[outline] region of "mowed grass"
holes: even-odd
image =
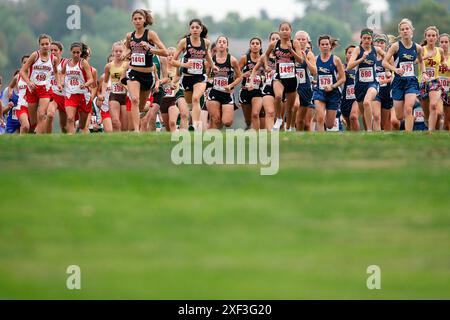
[[[259,166],[174,166],[169,158],[173,144],[168,134],[138,136],[130,134],[79,136],[1,136],[0,142],[0,299],[237,299],[450,299],[450,135],[445,133],[427,134],[410,134],[281,134],[280,139],[280,172],[274,176],[261,176]],[[70,265],[80,265],[82,291],[71,291],[66,288],[66,268]],[[381,269],[381,290],[368,290],[366,268],[377,264]]]

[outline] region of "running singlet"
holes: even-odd
[[[51,87],[51,83],[53,71],[53,63],[54,57],[51,53],[47,61],[42,61],[39,50],[37,52],[38,57],[36,61],[31,65],[29,74],[30,76],[30,80],[36,85],[41,86],[45,86],[48,91]]]
[[[274,77],[276,70],[276,61],[274,57],[270,56],[268,60],[268,66],[270,69],[270,71],[265,73],[265,86],[272,86],[273,77]]]
[[[25,98],[25,97],[27,90],[27,83],[21,78],[23,77],[18,76],[17,84],[18,92],[18,98],[17,107],[19,108],[23,106],[26,107],[28,107],[28,103]]]
[[[377,60],[376,65],[376,78],[377,76],[379,83],[380,81],[380,88],[383,88],[390,87],[389,83],[381,84],[381,81],[383,81],[387,79],[386,73],[386,69],[383,67],[382,62],[384,60]]]
[[[219,69],[217,73],[214,74],[213,79],[213,89],[217,90],[218,91],[225,92],[224,88],[233,82],[233,78],[234,73],[233,68],[231,64],[231,55],[227,53],[227,57],[224,63],[219,64],[216,59],[218,59],[214,55],[213,60],[217,68]]]
[[[321,90],[324,90],[325,86],[330,85],[332,85],[337,82],[337,69],[334,63],[334,55],[331,55],[329,60],[325,62],[323,62],[320,55],[318,56],[317,57],[317,62],[316,62],[318,74],[317,88]]]
[[[191,68],[183,68],[182,71],[184,74],[193,75],[205,75],[206,71],[205,68],[205,63],[204,63],[207,51],[206,46],[205,40],[202,38],[200,38],[201,43],[199,47],[194,47],[191,41],[190,36],[186,36],[186,52],[184,56],[184,63],[191,62],[194,64]]]
[[[53,70],[51,76],[52,91],[54,94],[60,96],[64,96],[64,93],[59,90],[57,84],[55,76]],[[57,67],[58,73],[60,74],[62,73],[62,69],[64,65],[67,61],[68,60],[64,58],[63,57]]]
[[[399,47],[398,52],[394,54],[395,64],[396,68],[401,68],[405,71],[402,78],[411,78],[415,77],[415,69],[414,64],[418,56],[417,48],[417,44],[413,42],[412,47],[408,49],[405,47],[402,41],[398,41]],[[398,74],[394,76],[399,77]]]
[[[82,90],[81,85],[85,85],[87,76],[85,72],[81,66],[81,61],[74,66],[70,66],[70,62],[67,62],[66,66],[65,81],[65,90],[68,97],[73,94],[87,94],[88,90],[84,87]]]
[[[110,70],[110,71],[111,93],[116,94],[126,94],[126,88],[121,82],[121,77],[122,75],[125,70],[125,66],[126,62],[123,62],[118,68],[113,61],[112,63],[111,61]]]
[[[354,70],[347,70],[345,71],[346,75],[346,81],[344,85],[344,89],[343,96],[344,100],[356,100],[355,91],[355,87],[356,71]],[[347,67],[346,65],[345,68]]]
[[[135,67],[149,68],[153,66],[153,62],[152,59],[153,55],[150,50],[145,50],[141,42],[148,42],[148,34],[149,30],[145,29],[143,36],[140,38],[136,38],[135,31],[131,34],[130,44],[131,52],[131,59],[130,66]]]
[[[293,53],[289,49],[285,49],[281,48],[281,40],[278,40],[276,44],[274,49],[274,53],[276,61],[277,79],[291,79],[296,77],[295,61],[295,57]],[[293,42],[294,41],[290,40],[292,45],[293,47]]]
[[[425,67],[425,71],[430,80],[438,78],[439,72],[439,68],[441,61],[441,56],[438,46],[434,49],[436,50],[436,54],[432,57],[428,59],[424,60]],[[424,57],[428,55],[428,51],[427,47],[423,47],[424,52],[423,53]],[[422,70],[420,70],[419,77],[419,82],[422,82]]]
[[[445,92],[449,92],[450,80],[450,55],[447,59],[446,63],[447,67],[445,68],[441,65],[439,68],[439,83],[441,86],[445,91]]]
[[[356,69],[356,83],[371,83],[376,81],[376,70],[377,54],[376,49],[372,45],[370,54],[366,58],[363,62],[358,65]],[[360,48],[360,52],[357,58],[357,60],[361,59],[365,51],[361,45]]]
[[[252,54],[248,53],[246,59],[246,63],[242,69],[242,73],[244,74],[248,72],[252,72],[257,63],[258,62],[253,62],[251,59],[251,55]],[[262,81],[260,72],[258,72],[255,76],[253,80],[254,89],[259,89]],[[244,76],[242,83],[242,88],[247,89],[247,87],[246,87],[248,79]]]

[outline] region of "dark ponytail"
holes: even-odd
[[[144,23],[144,28],[148,26],[149,26],[153,25],[154,21],[151,11],[143,9],[136,9],[132,14],[132,18],[137,14],[141,14],[144,18],[145,22]]]
[[[331,47],[332,50],[339,46],[339,39],[332,38],[331,36],[327,35],[323,35],[319,37],[318,42],[319,48],[320,46],[320,42],[323,40],[329,40]]]
[[[81,42],[75,42],[74,44],[73,42],[70,48],[70,49],[72,52],[73,48],[78,47],[81,49],[81,53],[80,57],[83,59],[85,59],[89,56],[88,51],[89,49],[87,45]]]
[[[189,26],[190,26],[194,23],[198,23],[201,27],[202,29],[202,33],[201,31],[200,37],[204,39],[207,38],[208,32],[208,31],[207,27],[203,24],[201,20],[197,18],[194,19],[193,19],[189,22]]]
[[[251,42],[254,40],[258,40],[260,44],[261,48],[259,52],[260,55],[264,54],[263,53],[262,44],[262,40],[258,37],[254,37],[250,39],[249,43],[251,46]],[[249,51],[248,49],[247,54],[250,54],[251,52],[251,48],[249,48]]]

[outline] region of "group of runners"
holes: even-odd
[[[1,109],[0,126],[8,133],[52,133],[56,114],[62,132],[70,134],[77,132],[87,133],[95,131],[111,132],[128,131],[139,132],[165,130],[172,132],[179,130],[202,130],[226,128],[233,126],[235,110],[242,108],[246,128],[294,131],[358,131],[427,130],[450,130],[450,57],[449,50],[450,36],[432,25],[425,30],[423,43],[413,42],[414,27],[410,20],[404,18],[398,25],[399,37],[377,34],[370,29],[361,30],[359,45],[350,45],[345,50],[345,61],[333,53],[339,41],[328,35],[322,35],[314,44],[306,31],[295,32],[288,22],[281,23],[278,31],[270,33],[267,47],[264,51],[262,39],[255,37],[251,39],[247,53],[238,58],[229,54],[229,38],[220,35],[214,42],[209,39],[207,27],[197,18],[190,21],[188,34],[182,38],[175,47],[166,47],[157,34],[149,28],[153,23],[151,12],[141,9],[132,13],[133,32],[128,33],[123,41],[114,42],[104,70],[98,71],[90,65],[91,48],[80,42],[72,43],[66,55],[62,44],[47,35],[39,36],[39,50],[22,57],[21,66],[9,83],[3,83]],[[318,56],[312,51],[317,44]]]

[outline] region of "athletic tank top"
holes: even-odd
[[[68,97],[73,94],[87,94],[87,89],[85,88],[81,89],[80,86],[85,84],[87,76],[85,72],[81,66],[82,60],[80,60],[75,66],[71,66],[71,61],[68,61],[66,65],[65,84],[65,89],[67,98]]]
[[[225,92],[224,86],[225,87],[232,83],[234,78],[234,71],[231,62],[231,55],[229,54],[228,53],[226,59],[224,63],[219,63],[218,64],[216,54],[214,57],[213,55],[213,60],[216,66],[219,70],[218,72],[213,75],[213,89],[220,91]]]
[[[52,91],[55,95],[62,96],[64,95],[64,93],[58,90],[57,83],[53,70],[51,74],[51,79]],[[58,73],[61,74],[63,66],[67,61],[68,60],[64,58],[63,57],[57,67]]]
[[[168,77],[170,80],[170,82],[162,86],[165,93],[165,98],[174,98],[179,90],[179,80],[176,84],[175,82],[175,89],[172,89],[172,85],[171,84],[172,80],[176,77],[177,72],[177,68],[175,67],[169,67],[168,70]]]
[[[306,61],[304,61],[301,64],[297,62],[296,65],[296,73],[299,85],[299,86],[307,88],[311,88],[310,74]],[[309,53],[309,50],[306,50],[306,57]]]
[[[51,82],[53,70],[53,63],[54,57],[51,53],[47,61],[43,61],[39,51],[37,51],[37,58],[30,68],[30,72],[29,73],[31,82],[32,82],[36,85],[45,86],[48,91],[51,87]]]
[[[418,56],[417,45],[414,41],[411,48],[407,49],[404,45],[402,41],[398,41],[399,47],[398,51],[394,55],[395,64],[396,68],[401,68],[405,71],[402,78],[412,78],[416,77],[414,64]],[[399,77],[396,74],[395,77]]]
[[[111,92],[114,94],[126,94],[126,88],[121,82],[121,77],[125,69],[125,66],[126,62],[122,62],[120,66],[117,67],[114,62],[111,62],[110,67],[110,76],[111,88]]]
[[[356,68],[356,83],[372,83],[376,81],[376,71],[377,53],[375,47],[371,45],[371,51],[370,53],[363,62],[359,64]],[[360,45],[360,52],[356,60],[362,59],[365,49]]]
[[[345,71],[346,75],[346,81],[344,85],[343,92],[343,100],[354,100],[356,99],[355,92],[355,88],[356,72],[353,68],[353,70],[347,70]],[[347,68],[347,65],[345,65],[345,68]]]
[[[150,50],[146,51],[141,43],[142,42],[148,42],[148,34],[149,30],[145,29],[143,36],[139,38],[136,37],[135,30],[131,35],[130,45],[131,51],[131,57],[130,66],[135,67],[149,68],[153,66],[153,62],[152,59],[153,55]]]
[[[331,55],[328,61],[324,62],[322,60],[320,54],[317,58],[316,64],[318,72],[318,76],[317,87],[318,89],[323,90],[326,85],[332,85],[337,82],[337,69],[334,63],[334,55]]]
[[[156,68],[156,72],[158,76],[159,79],[161,79],[161,74],[162,76],[161,69],[161,61],[159,56],[153,56],[153,64],[154,64]]]
[[[23,77],[18,76],[17,84],[18,92],[18,101],[17,106],[19,107],[23,106],[28,107],[28,103],[25,98],[25,97],[27,90],[27,83],[21,78]]]
[[[246,59],[246,63],[242,69],[243,74],[247,72],[252,72],[257,63],[251,60],[251,54],[247,53]],[[258,72],[255,76],[254,80],[253,78],[254,89],[258,89],[260,88],[262,79],[261,78],[261,72]],[[246,87],[248,79],[245,76],[242,81],[242,87],[246,89],[248,89]]]
[[[281,48],[281,40],[278,40],[275,46],[274,50],[274,54],[276,61],[277,79],[291,79],[296,77],[295,62],[295,57],[293,53],[288,50],[290,49],[285,49]],[[293,47],[293,40],[290,40],[292,45]]]
[[[436,54],[432,57],[428,59],[424,60],[425,67],[425,71],[430,79],[434,79],[438,78],[439,72],[439,68],[441,61],[441,55],[438,47],[435,47]],[[428,49],[426,46],[422,48],[424,49],[423,55],[424,57],[428,55]],[[420,71],[419,76],[419,82],[422,82],[422,72],[425,72],[419,67]]]
[[[447,93],[449,91],[450,79],[450,57],[449,55],[446,62],[447,68],[445,68],[442,66],[439,67],[439,82],[440,84],[444,89]]]
[[[205,59],[207,51],[206,46],[205,40],[203,38],[199,38],[201,43],[199,47],[194,47],[191,41],[190,36],[186,36],[186,51],[184,57],[184,63],[191,61],[193,62],[193,66],[190,68],[183,68],[182,73],[190,75],[206,75],[205,64]]]

